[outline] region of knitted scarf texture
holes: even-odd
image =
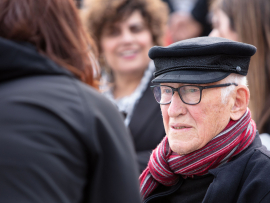
[[[202,148],[185,155],[178,155],[170,149],[167,136],[162,141],[153,152],[151,156],[147,167],[140,176],[140,180],[141,194],[144,199],[149,196],[154,189],[160,184],[167,186],[175,185],[179,179],[179,175],[181,175],[185,178],[188,177],[192,177],[195,175],[199,176],[207,174],[210,169],[216,168],[230,161],[235,156],[248,147],[254,140],[256,133],[256,127],[255,123],[251,118],[251,114],[248,109],[243,116],[239,120],[235,121],[231,120],[223,131],[212,139],[209,143]]]

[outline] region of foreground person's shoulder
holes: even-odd
[[[96,89],[92,87],[77,80],[76,81],[75,79],[74,84],[76,87],[78,94],[81,98],[84,104],[91,108],[89,109],[95,110],[99,110],[103,111],[110,110],[108,111],[118,112],[116,106],[112,104],[109,100]]]

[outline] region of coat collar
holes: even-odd
[[[213,169],[209,170],[209,173],[215,176],[215,177],[224,169],[234,164],[236,160],[241,161],[241,162],[244,161],[242,155],[245,154],[245,157],[249,156],[253,153],[255,149],[262,148],[262,150],[263,150],[267,149],[263,146],[262,145],[259,135],[259,133],[257,130],[256,135],[254,140],[249,147],[240,153],[236,156],[229,162],[220,167]]]

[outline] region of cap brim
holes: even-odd
[[[216,71],[217,72],[211,71],[204,71],[184,70],[179,70],[177,71],[172,71],[162,74],[158,76],[154,79],[153,78],[152,83],[179,83],[198,84],[203,84],[216,82],[221,80],[225,78],[232,73],[228,72],[224,72]]]

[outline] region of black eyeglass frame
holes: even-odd
[[[175,91],[177,91],[179,96],[183,103],[190,105],[195,105],[199,103],[200,103],[202,95],[202,91],[203,89],[207,89],[219,87],[226,87],[232,85],[238,86],[238,84],[234,83],[226,83],[222,84],[206,86],[202,86],[190,85],[186,85],[176,88],[170,86],[164,85],[158,85],[150,86],[151,89],[154,95],[153,89],[154,91],[154,87],[158,87],[163,86],[171,88],[173,90],[172,92],[172,96],[173,96]],[[200,98],[198,102],[193,104],[186,103],[182,98],[182,97],[180,93],[180,88],[185,87],[185,86],[189,86],[196,87],[200,89]],[[167,103],[160,103],[158,102],[159,104],[163,105],[170,104],[171,102],[171,101]]]

